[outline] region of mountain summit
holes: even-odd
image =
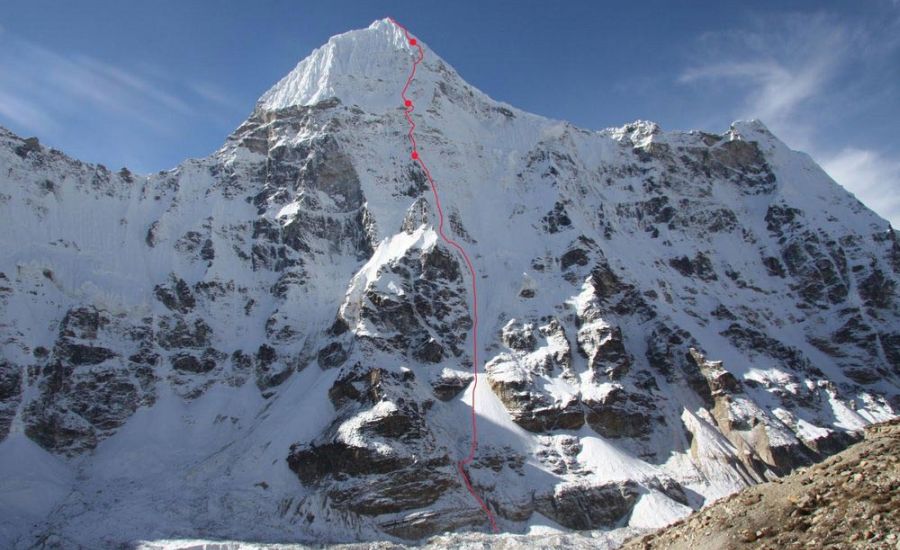
[[[294,69],[261,97],[258,103],[259,108],[266,110],[276,110],[294,106],[308,106],[329,98],[337,98],[349,105],[356,105],[369,112],[382,112],[398,106],[399,91],[404,85],[412,59],[412,53],[402,30],[386,18],[374,22],[366,29],[352,31],[332,37],[326,44],[315,50]]]
[[[418,145],[439,188],[447,231],[470,254],[478,279],[479,385],[471,383],[472,280],[456,251],[438,238],[435,207],[425,174],[411,157],[401,95],[414,55],[398,29],[384,21],[332,38],[262,97],[247,120],[211,155],[147,177],[90,165],[2,129],[0,140],[0,546],[94,547],[201,537],[255,542],[417,540],[439,533],[487,530],[486,516],[465,488],[455,464],[469,451],[471,402],[478,402],[479,448],[467,474],[505,532],[537,534],[590,530],[594,543],[675,521],[711,501],[831,455],[859,438],[866,425],[894,417],[900,405],[900,244],[892,228],[829,178],[807,155],[790,150],[758,122],[740,122],[722,132],[667,132],[646,121],[594,132],[520,111],[481,94],[428,49],[411,88]]]

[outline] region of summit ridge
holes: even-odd
[[[265,110],[275,110],[291,106],[311,105],[329,98],[336,97],[349,104],[357,104],[367,110],[375,112],[382,111],[396,103],[396,89],[402,85],[403,69],[408,61],[403,56],[410,56],[403,33],[386,18],[374,21],[368,28],[346,32],[333,37],[325,44],[315,50],[260,98],[258,105]]]

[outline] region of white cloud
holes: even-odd
[[[0,81],[0,112],[17,124],[36,132],[47,132],[48,128],[59,128],[70,115],[93,111],[97,114],[127,115],[156,130],[165,131],[165,124],[154,114],[162,110],[183,114],[191,110],[185,102],[162,90],[162,83],[149,81],[120,68],[83,55],[62,55],[27,41],[6,34],[0,36],[0,74],[5,75]]]
[[[789,119],[795,108],[805,100],[813,96],[828,80],[830,65],[824,58],[806,64],[802,69],[794,70],[773,60],[746,62],[722,63],[690,68],[680,76],[679,82],[688,83],[704,80],[735,80],[745,86],[747,96],[741,117],[746,118],[756,118],[764,120],[771,126],[777,126]]]
[[[708,33],[701,37],[696,61],[679,75],[678,82],[684,84],[728,85],[736,92],[737,98],[731,112],[733,118],[759,119],[791,146],[808,150],[812,148],[815,124],[801,116],[801,111],[819,96],[853,59],[866,35],[827,16],[785,16],[780,21],[757,20],[755,30]]]
[[[890,77],[896,53],[900,48],[900,20],[875,21],[831,16],[803,14],[773,17],[754,20],[749,30],[709,33],[700,37],[690,65],[681,72],[677,80],[680,84],[693,86],[701,101],[714,95],[710,90],[726,90],[724,103],[708,103],[726,111],[731,118],[759,118],[789,146],[805,151],[818,160],[832,177],[897,228],[900,224],[900,163],[890,160],[884,153],[862,147],[849,147],[846,140],[861,123],[852,115],[874,110],[882,115],[895,109],[884,102],[897,90],[897,82]]]
[[[34,133],[45,135],[58,131],[59,128],[55,121],[49,116],[38,106],[29,101],[7,94],[0,90],[0,115],[23,127],[32,129]]]
[[[229,94],[208,82],[196,81],[187,83],[188,88],[200,97],[209,102],[225,107],[234,107],[236,102]]]
[[[890,221],[894,228],[900,228],[900,161],[887,159],[875,151],[850,148],[846,148],[835,155],[825,159],[822,167],[839,183],[854,194],[862,202]]]
[[[191,110],[188,104],[174,95],[161,91],[159,83],[154,83],[113,65],[82,55],[74,56],[75,67],[79,77],[88,77],[93,84],[94,89],[112,87],[116,91],[120,99],[124,99],[123,103],[128,104],[127,99],[139,99],[145,101],[156,102],[178,113],[187,113]]]
[[[130,132],[139,140],[138,134],[149,131],[158,139],[160,135],[169,136],[182,130],[191,116],[209,117],[227,107],[225,94],[215,94],[215,88],[210,85],[185,84],[174,80],[163,72],[156,73],[133,67],[126,68],[82,54],[73,52],[60,53],[7,33],[0,33],[0,94],[0,123],[12,124],[15,130],[37,135],[50,140],[73,129],[87,125],[95,132],[119,134]]]

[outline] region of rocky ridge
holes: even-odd
[[[866,427],[864,440],[812,467],[801,469],[786,477],[748,488],[735,495],[725,498],[661,531],[628,542],[622,548],[629,549],[751,548],[766,549],[795,548],[896,548],[900,539],[900,458],[900,422],[894,421]]]

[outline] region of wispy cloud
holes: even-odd
[[[857,124],[850,113],[866,108],[877,108],[863,100],[879,93],[893,93],[899,85],[890,69],[892,57],[900,48],[898,21],[867,21],[842,19],[828,14],[782,15],[753,20],[748,29],[708,33],[699,38],[691,62],[679,74],[676,82],[691,87],[702,95],[707,87],[726,91],[732,101],[724,107],[732,118],[759,118],[790,146],[804,150],[820,161],[832,177],[896,226],[900,225],[899,201],[900,171],[884,152],[862,147],[849,149],[835,128]]]
[[[147,150],[150,140],[163,140],[184,134],[191,124],[220,118],[223,111],[236,110],[235,102],[211,84],[199,81],[184,83],[163,70],[155,71],[145,70],[139,65],[124,67],[78,52],[59,52],[20,38],[7,30],[0,33],[0,124],[11,125],[15,131],[36,135],[48,141],[72,142],[72,134],[82,132],[85,140],[93,140],[93,150],[114,148],[122,157],[120,162],[135,162],[139,150]]]
[[[743,118],[760,118],[776,129],[789,124],[796,108],[805,100],[809,99],[827,82],[830,64],[825,60],[817,60],[800,70],[795,71],[773,60],[726,63],[689,68],[679,78],[680,83],[687,83],[705,80],[734,80],[742,83],[747,91],[747,97],[742,111],[737,115]]]
[[[39,107],[32,102],[9,94],[0,89],[0,116],[5,117],[21,127],[32,128],[36,133],[45,134],[55,133],[59,128],[55,121]]]
[[[73,58],[76,77],[90,76],[95,89],[101,86],[106,87],[111,87],[117,92],[114,96],[118,102],[113,102],[115,106],[129,105],[128,99],[136,99],[153,101],[178,113],[188,113],[191,109],[188,104],[179,98],[160,89],[160,84],[152,82],[118,67],[105,63],[84,55],[78,55]]]
[[[34,127],[37,132],[46,131],[71,115],[73,111],[91,109],[118,115],[127,115],[159,131],[166,131],[165,125],[150,113],[162,109],[184,114],[190,111],[188,104],[173,95],[162,90],[162,84],[151,81],[120,68],[84,55],[63,55],[6,33],[0,36],[0,72],[5,76],[0,82],[0,112],[25,127]]]
[[[204,82],[190,82],[187,85],[191,91],[198,96],[211,103],[217,104],[224,107],[234,107],[237,102],[231,95],[210,83]]]
[[[738,98],[733,115],[739,118],[759,118],[784,139],[796,147],[810,148],[810,134],[814,131],[810,123],[800,118],[801,111],[817,98],[851,61],[853,52],[857,51],[865,37],[860,31],[841,24],[833,18],[823,15],[786,16],[777,21],[756,20],[751,30],[707,33],[699,40],[697,61],[680,73],[678,81],[683,84],[702,84],[730,86]]]

